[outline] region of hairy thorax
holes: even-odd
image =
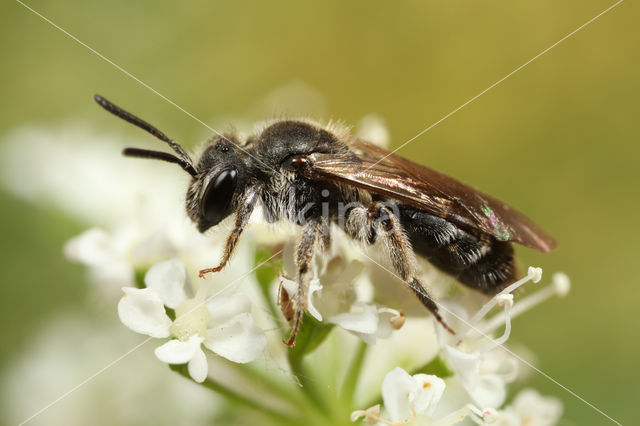
[[[291,171],[281,170],[280,173],[274,173],[264,186],[261,197],[265,212],[268,221],[272,222],[280,220],[287,220],[299,225],[303,225],[312,219],[323,218],[330,222],[339,224],[342,218],[346,217],[353,208],[367,208],[372,202],[371,195],[367,192],[358,190],[352,187],[336,183],[311,181]]]

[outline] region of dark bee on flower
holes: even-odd
[[[338,225],[350,237],[366,245],[382,242],[396,273],[443,326],[453,333],[440,316],[438,306],[416,274],[414,255],[421,256],[465,285],[488,295],[496,294],[516,279],[513,242],[547,253],[556,246],[555,241],[525,216],[502,202],[452,178],[352,136],[342,130],[329,128],[305,121],[282,120],[274,122],[258,133],[241,141],[235,134],[218,135],[210,140],[195,163],[181,146],[151,125],[96,95],[96,102],[111,113],[150,133],[168,144],[176,154],[126,147],[124,155],[178,163],[192,178],[186,196],[186,212],[202,233],[231,215],[236,216],[233,229],[227,239],[222,259],[217,266],[200,271],[200,275],[221,270],[229,260],[255,206],[261,204],[268,221],[289,220],[301,227],[296,253],[298,291],[288,302],[292,326],[291,336],[286,343],[293,346],[307,302],[307,292],[312,272],[311,264],[315,254],[329,246],[331,224]]]

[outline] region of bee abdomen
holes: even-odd
[[[461,283],[487,294],[495,294],[515,280],[516,271],[514,263],[514,252],[511,243],[499,241],[487,234],[475,234],[468,232],[441,218],[413,208],[402,205],[400,209],[401,222],[410,240],[416,254],[426,258],[431,263],[438,268],[456,277]]]

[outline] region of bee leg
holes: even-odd
[[[428,291],[418,279],[415,275],[415,260],[410,243],[403,230],[397,216],[383,203],[374,203],[368,208],[369,219],[378,238],[382,240],[390,256],[394,268],[400,277],[410,288],[418,298],[423,305],[428,309],[439,323],[451,334],[456,334],[444,321],[439,312],[438,306],[434,299],[430,296]]]
[[[236,214],[234,228],[227,238],[222,258],[218,266],[210,268],[203,269],[199,271],[199,277],[202,278],[208,273],[212,273],[220,271],[227,263],[232,255],[240,236],[248,222],[256,204],[257,198],[259,196],[260,188],[253,188],[246,192],[240,201]]]
[[[298,269],[298,288],[293,299],[295,303],[295,310],[292,320],[292,328],[290,338],[284,343],[288,346],[294,346],[296,336],[300,327],[303,315],[307,307],[307,297],[308,289],[312,276],[312,262],[315,254],[329,238],[325,235],[328,231],[328,226],[327,221],[321,217],[316,219],[312,219],[304,225],[302,234],[296,249],[296,257],[295,261]]]
[[[288,292],[281,281],[278,288],[277,303],[280,308],[283,315],[288,324],[292,325],[294,314],[293,304],[291,300],[290,296]],[[284,278],[291,279],[286,277]]]

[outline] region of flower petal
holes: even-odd
[[[98,228],[91,228],[67,241],[64,247],[64,254],[68,259],[90,266],[98,266],[111,263],[118,257],[113,248],[111,237],[106,231]]]
[[[127,327],[136,332],[158,338],[164,338],[170,335],[169,328],[171,325],[171,319],[167,316],[161,299],[153,289],[148,288],[140,289],[128,287],[124,287],[123,290],[125,294],[120,300],[118,304],[118,314],[121,321]]]
[[[155,290],[166,306],[173,309],[177,308],[189,295],[187,293],[187,285],[188,279],[185,264],[180,260],[175,258],[155,264],[146,272],[144,280],[147,287]]]
[[[448,345],[444,345],[444,352],[450,367],[454,370],[460,381],[467,391],[476,387],[480,371],[481,357],[479,352],[467,353],[463,352]]]
[[[505,376],[480,371],[483,358],[480,352],[476,351],[468,354],[447,345],[444,349],[448,363],[475,404],[481,407],[500,407],[504,403],[506,396],[506,391]]]
[[[227,322],[242,313],[251,313],[251,300],[244,294],[236,293],[234,294],[220,294],[215,296],[206,302],[206,306],[209,313],[210,319],[209,324],[214,327]]]
[[[208,365],[205,353],[202,350],[198,344],[198,347],[188,364],[188,371],[193,380],[198,383],[202,383],[206,379],[208,372]]]
[[[200,346],[204,339],[197,335],[193,335],[186,341],[182,341],[175,339],[169,341],[157,348],[156,348],[154,352],[156,356],[160,361],[170,364],[183,364],[189,362],[196,356],[196,352],[201,351]]]
[[[349,331],[367,334],[375,334],[377,331],[379,320],[377,309],[374,305],[371,305],[360,302],[356,302],[352,307],[352,311],[343,313],[328,318],[328,322],[335,324]]]
[[[285,290],[291,295],[295,294],[297,291],[298,285],[296,281],[289,279],[282,275],[279,275],[279,280],[282,284]]]
[[[417,414],[425,414],[428,416],[432,416],[442,396],[446,386],[445,382],[435,375],[417,374],[412,377],[417,381],[420,386],[413,404]]]
[[[536,391],[532,389],[524,389],[515,398],[511,406],[513,410],[517,415],[519,420],[523,423],[528,422],[533,425],[548,426],[556,424],[560,418],[563,410],[562,403],[557,399],[553,397],[545,397],[541,395]]]
[[[378,324],[376,332],[376,337],[381,338],[386,338],[390,337],[395,328],[392,325],[392,318],[400,318],[400,312],[386,308],[377,309],[378,319]],[[403,319],[405,314],[402,314]],[[401,326],[397,327],[400,328]]]
[[[409,420],[412,416],[411,402],[417,390],[417,383],[406,371],[398,366],[385,375],[382,384],[382,395],[384,406],[388,413],[391,421],[396,422],[403,422]]]
[[[359,338],[368,345],[375,345],[377,341],[377,339],[376,335],[372,334],[355,332],[350,332],[352,333]]]
[[[241,313],[229,321],[215,328],[208,330],[206,339],[203,344],[213,352],[232,361],[239,363],[246,363],[256,359],[262,354],[267,342],[266,336],[262,330],[256,327],[250,314],[246,313]]]
[[[320,293],[322,289],[322,284],[321,286],[319,279],[315,279],[310,282],[308,292],[309,296],[308,297],[308,303],[307,310],[310,315],[319,321],[323,320],[322,316],[316,307],[313,303],[314,298],[314,294],[318,293],[318,297],[320,297]]]
[[[477,383],[475,387],[466,389],[473,402],[481,407],[499,407],[504,404],[506,397],[506,385],[504,381],[500,376],[493,374],[483,374],[478,377]]]
[[[528,423],[523,423],[522,419],[509,407],[504,410],[499,411],[498,416],[498,426],[517,426],[528,425]],[[546,424],[546,423],[543,424],[531,423],[530,422],[531,426],[552,426],[557,424],[557,419],[555,422]]]

